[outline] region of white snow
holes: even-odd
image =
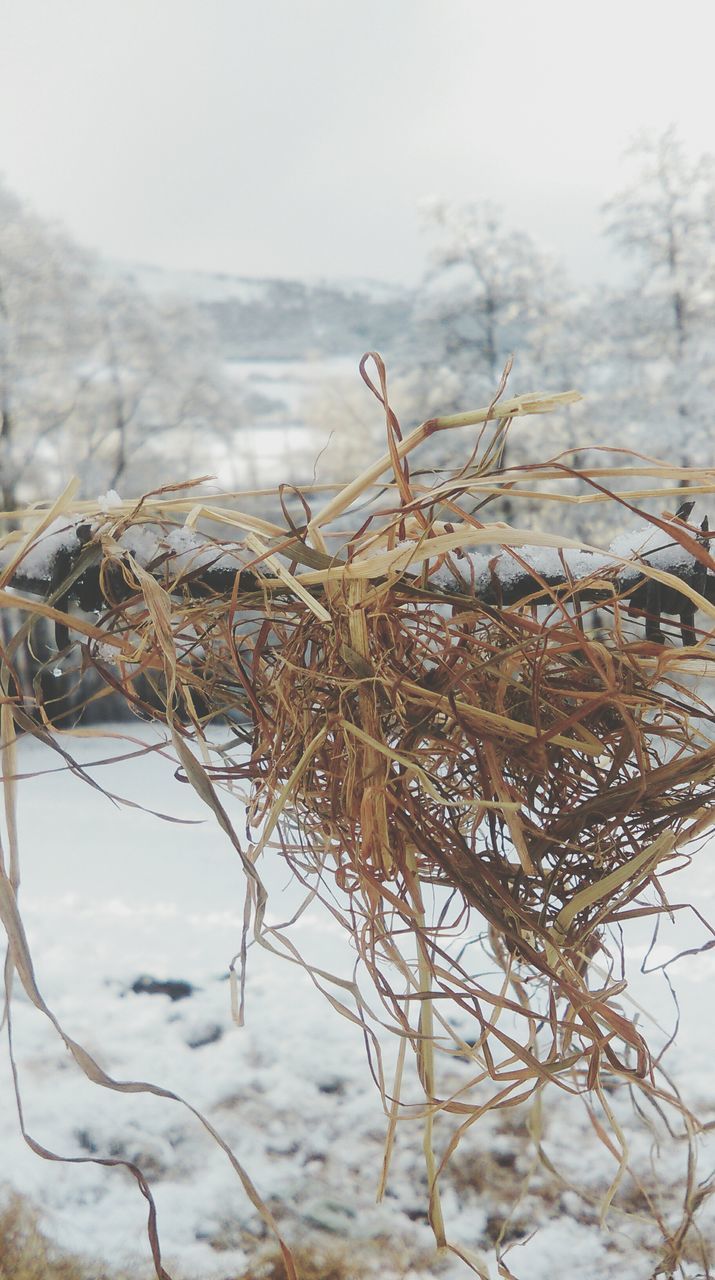
[[[487,590],[490,582],[490,556],[478,551],[459,551],[450,557],[452,564],[456,567],[468,590],[472,588],[476,592]],[[456,579],[453,571],[449,566],[449,561],[445,560],[430,576],[430,585],[440,588],[453,589]]]
[[[256,557],[241,543],[218,543],[207,541],[206,536],[187,526],[172,529],[162,540],[161,545],[171,553],[171,566],[173,570],[185,572],[208,566],[238,571]]]
[[[587,577],[603,569],[606,563],[605,558],[590,552],[566,548],[561,550],[553,547],[527,545],[515,548],[515,554],[502,552],[497,562],[496,571],[501,582],[506,586],[523,574],[522,561],[536,573],[547,579],[562,577],[566,571],[575,581]]]
[[[171,557],[171,567],[176,572],[185,572],[207,566],[238,570],[255,558],[240,542],[216,542],[192,528],[182,526],[172,529],[164,535],[159,526],[149,523],[133,525],[122,533],[118,540],[119,545],[131,553],[143,567],[156,560]],[[76,535],[76,527],[83,517],[62,517],[52,522],[22,558],[18,569],[23,575],[40,580],[50,577],[54,557],[64,548],[75,556],[81,548]],[[17,545],[16,541],[4,548],[0,555],[0,569],[16,555]]]
[[[676,539],[659,529],[642,525],[622,532],[613,539],[607,552],[600,553],[586,550],[525,544],[512,549],[496,545],[493,553],[459,548],[433,568],[430,574],[430,585],[439,589],[453,590],[456,586],[478,594],[487,591],[495,577],[506,589],[524,574],[523,564],[548,581],[560,580],[565,573],[575,581],[615,571],[619,576],[637,576],[639,561],[643,560],[661,570],[674,571],[693,560]],[[215,542],[193,527],[180,526],[163,535],[157,525],[134,524],[120,536],[119,541],[144,566],[169,553],[173,570],[187,572],[208,566],[238,571],[256,558],[241,542]],[[21,569],[26,576],[41,579],[50,575],[53,558],[62,547],[75,554],[80,549],[75,530],[82,517],[64,517],[54,521],[22,558]],[[113,490],[98,500],[107,513],[121,501]],[[14,542],[0,551],[0,568],[12,558],[18,546]],[[410,541],[397,544],[395,549],[408,551],[417,544]],[[631,561],[633,569],[624,568],[618,560]]]
[[[75,554],[79,549],[79,543],[76,534],[76,524],[80,522],[80,517],[62,516],[52,521],[47,528],[29,548],[22,558],[18,570],[29,577],[40,579],[49,577],[53,559],[62,548]],[[7,545],[0,553],[0,569],[8,564],[17,553],[18,543],[14,542]]]
[[[648,563],[659,569],[669,570],[692,561],[692,557],[682,546],[678,540],[675,530],[672,537],[658,527],[641,525],[638,529],[629,530],[617,536],[612,543],[610,549],[612,553],[628,560],[646,558]]]
[[[672,571],[693,561],[691,555],[682,548],[675,535],[671,538],[663,530],[642,523],[639,527],[621,532],[611,543],[607,552],[600,553],[570,548],[561,549],[536,545],[517,546],[513,551],[507,548],[499,549],[490,557],[479,551],[461,550],[454,562],[467,582],[473,582],[475,591],[487,590],[493,574],[506,588],[524,574],[523,561],[535,573],[549,580],[562,578],[565,572],[576,581],[613,570],[622,575],[624,569],[617,561],[621,559],[634,562],[632,574],[638,574],[638,562],[642,560],[660,569]],[[446,588],[453,587],[456,578],[445,563],[431,575],[431,584]]]
[[[100,494],[97,499],[97,504],[100,509],[109,512],[122,506],[122,499],[115,489],[109,489],[106,493]]]
[[[118,537],[119,544],[131,553],[140,565],[146,566],[155,560],[160,553],[159,540],[159,532],[156,526],[148,524],[134,524]]]
[[[59,757],[31,739],[20,742],[20,772],[41,774],[20,782],[21,901],[42,991],[68,1032],[81,1041],[114,1077],[148,1079],[175,1090],[207,1112],[280,1217],[289,1239],[347,1240],[356,1256],[388,1239],[413,1260],[412,1277],[464,1277],[463,1264],[435,1258],[424,1218],[425,1190],[418,1124],[400,1126],[388,1198],[381,1207],[373,1203],[386,1125],[358,1027],[337,1015],[299,968],[253,947],[249,956],[246,1027],[231,1022],[227,963],[239,948],[244,882],[237,856],[190,790],[174,778],[175,763],[155,730],[137,725],[128,744],[108,736],[64,743],[84,762],[108,759],[151,743],[157,750],[90,770],[101,786],[189,823],[170,823],[137,809],[120,808],[65,770]],[[175,1103],[148,1097],[111,1094],[89,1084],[76,1070],[52,1028],[19,992],[14,1003],[14,1037],[29,1131],[38,1141],[63,1154],[123,1154],[145,1166],[155,1192],[166,1265],[192,1280],[226,1277],[252,1265],[263,1247],[260,1225],[226,1160],[191,1116]],[[114,1263],[148,1267],[144,1203],[132,1180],[118,1170],[44,1163],[20,1139],[4,1049],[0,1063],[0,1180],[28,1193],[41,1205],[46,1229],[68,1247],[92,1247]],[[597,1209],[539,1176],[514,1215],[534,1236],[507,1253],[508,1266],[523,1280],[600,1280],[605,1275],[644,1280],[657,1258],[638,1224],[612,1212],[606,1232],[599,1229]],[[450,1238],[488,1251],[483,1236],[490,1215],[506,1210],[510,1201],[480,1172],[495,1158],[514,1162],[513,1194],[531,1158],[518,1111],[489,1115],[471,1129],[456,1155],[462,1169],[475,1168],[474,1188],[444,1180]],[[681,1001],[681,1029],[668,1069],[706,1121],[715,1114],[714,1021],[704,1015],[715,970],[715,954],[681,959],[670,971]],[[576,1184],[601,1195],[616,1166],[597,1141],[579,1101],[551,1091],[545,1105],[545,1149]],[[338,925],[314,903],[298,923],[293,939],[312,962],[350,978],[354,956]],[[625,938],[634,973],[632,994],[666,1030],[674,1024],[673,1004],[663,975],[638,973],[649,929],[635,921]],[[707,916],[713,905],[710,844],[670,886],[673,901],[697,900]],[[275,852],[261,859],[274,921],[287,918],[301,899]],[[707,933],[689,913],[677,913],[675,924],[663,923],[652,965],[707,939]],[[141,974],[187,980],[196,990],[187,1000],[132,994],[131,985]],[[656,1170],[679,1187],[685,1168],[685,1146],[661,1131]],[[633,1118],[624,1095],[618,1113],[641,1164],[648,1170],[651,1135]],[[242,828],[242,805],[227,799],[237,830]],[[706,1178],[714,1161],[711,1147],[698,1175]],[[454,1062],[454,1081],[465,1080],[468,1066]],[[383,1036],[388,1073],[395,1042]],[[706,1206],[704,1231],[712,1237],[715,1220]],[[675,1222],[675,1201],[665,1215]]]

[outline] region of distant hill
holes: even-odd
[[[375,347],[395,354],[402,346],[410,326],[414,292],[405,288],[371,280],[321,280],[313,282],[293,279],[256,278],[189,271],[169,271],[153,266],[116,264],[117,273],[153,297],[174,297],[191,301],[211,316],[219,331],[225,360],[285,359],[290,360],[353,354]]]

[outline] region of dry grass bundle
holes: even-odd
[[[562,460],[502,473],[500,455],[511,418],[557,408],[575,395],[517,397],[476,412],[428,422],[404,439],[388,402],[384,368],[377,360],[389,452],[313,513],[301,494],[305,520],[273,524],[240,511],[190,501],[189,528],[218,521],[240,544],[206,533],[191,553],[170,534],[185,501],[167,494],[105,512],[84,508],[86,534],[48,602],[23,605],[84,635],[84,659],[141,712],[167,719],[186,777],[212,809],[244,860],[255,937],[300,961],[289,931],[266,928],[260,857],[279,854],[352,935],[361,967],[354,982],[309,970],[337,1007],[363,1024],[389,1119],[383,1186],[400,1116],[423,1119],[432,1224],[439,1245],[446,1245],[438,1180],[462,1133],[488,1108],[514,1105],[552,1084],[597,1098],[614,1131],[602,1137],[618,1160],[609,1202],[627,1165],[627,1151],[603,1087],[604,1073],[680,1107],[677,1097],[657,1073],[646,1042],[621,1002],[625,984],[611,930],[629,917],[668,910],[662,875],[714,818],[715,785],[712,715],[693,683],[711,668],[713,631],[695,627],[695,608],[712,624],[715,612],[705,584],[715,570],[705,530],[641,512],[637,502],[655,492],[674,500],[684,477],[699,493],[715,490],[712,472],[682,472],[642,459],[620,468],[575,471]],[[482,522],[482,507],[507,489],[513,509],[524,496],[552,512],[556,501],[611,503],[662,535],[674,558],[606,555],[559,535]],[[458,476],[414,481],[406,458],[434,433],[481,424],[481,433]],[[215,785],[250,786],[249,823],[253,843],[243,849]],[[401,1043],[394,1084],[384,1078],[373,1020],[393,1028]],[[211,747],[206,724],[240,709],[239,747]],[[438,1055],[467,1057],[473,1071],[456,1091],[441,1091]],[[479,932],[500,978],[474,976],[464,946]],[[98,589],[104,610],[99,622],[78,621],[65,611],[72,596],[84,603]],[[424,1099],[402,1094],[406,1047],[414,1049]],[[666,643],[659,608],[680,612],[687,647]],[[24,558],[48,525],[45,517],[14,557],[5,580],[20,581]],[[140,527],[153,530],[153,552],[141,562],[126,535]],[[433,1125],[440,1112],[452,1117],[448,1138],[435,1155]],[[605,480],[612,474],[631,477],[627,498],[610,493]],[[557,486],[576,475],[582,484],[580,497]],[[486,578],[471,553],[489,547]],[[647,616],[646,633],[629,619],[634,606]],[[12,705],[24,728],[32,724],[14,697]],[[483,1261],[454,1247],[482,1275]],[[678,556],[692,569],[673,573]],[[200,742],[201,764],[187,743]]]

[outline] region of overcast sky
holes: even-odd
[[[77,240],[115,258],[252,275],[367,276],[411,282],[418,278],[427,248],[418,213],[419,200],[432,195],[458,201],[487,198],[504,206],[508,220],[563,256],[576,275],[589,279],[608,263],[598,236],[600,204],[628,179],[620,154],[636,133],[676,124],[692,154],[715,149],[714,21],[704,0],[606,0],[587,6],[575,0],[235,0],[0,0],[0,173],[38,212],[60,219]]]

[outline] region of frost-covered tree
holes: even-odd
[[[13,194],[0,184],[0,509],[10,511],[33,500],[53,498],[72,475],[78,475],[88,498],[117,487],[126,495],[216,472],[226,484],[237,481],[234,459],[241,456],[237,430],[245,420],[241,391],[228,378],[219,360],[219,344],[209,321],[190,305],[154,302],[107,271],[51,225],[29,212]],[[35,676],[47,686],[50,714],[70,711],[72,701],[61,702],[74,685],[74,677],[55,676],[55,645],[51,629],[36,625],[31,644],[15,656],[15,675],[30,698]],[[11,625],[6,610],[1,627]]]
[[[442,412],[493,395],[508,356],[514,355],[514,379],[531,384],[537,370],[539,382],[549,377],[553,365],[560,362],[561,329],[569,297],[563,274],[525,232],[508,230],[497,207],[485,202],[460,205],[433,201],[426,209],[427,228],[437,240],[418,298],[415,318],[429,372],[435,379],[435,390]]]
[[[88,378],[84,364],[93,346],[93,317],[90,261],[58,231],[29,212],[7,188],[0,183],[0,500],[5,511],[35,491],[42,455],[53,456],[56,440],[72,418]]]
[[[524,232],[508,229],[497,207],[486,202],[461,205],[433,201],[426,209],[427,228],[436,241],[415,309],[415,331],[418,348],[410,381],[410,415],[412,419],[487,405],[497,392],[505,365],[514,356],[506,395],[544,387],[574,385],[571,358],[573,297],[564,273]],[[567,412],[550,420],[548,441],[515,423],[502,463],[516,464],[559,452],[573,443],[572,416]],[[432,451],[434,463],[440,466],[462,465],[469,439],[437,436]],[[508,519],[514,514],[508,500],[490,508],[490,515]]]
[[[715,161],[708,155],[691,162],[673,127],[659,136],[644,136],[629,150],[628,159],[638,167],[633,181],[606,205],[607,233],[628,260],[632,271],[626,285],[609,298],[602,312],[602,332],[608,335],[608,360],[612,369],[611,391],[618,389],[631,440],[637,448],[667,454],[682,463],[714,462],[711,401],[715,388],[715,365],[711,356],[715,334]]]
[[[246,417],[239,388],[227,376],[219,360],[219,344],[210,321],[189,304],[151,301],[136,288],[113,277],[51,225],[29,212],[11,192],[0,186],[0,500],[5,511],[24,501],[53,495],[72,474],[78,475],[88,496],[115,487],[134,493],[162,484],[218,471],[228,483],[235,479],[236,434]]]
[[[150,300],[134,288],[115,281],[98,279],[96,297],[96,342],[92,355],[91,375],[72,437],[66,442],[73,456],[69,459],[88,493],[110,488],[135,493],[152,485],[218,471],[225,482],[235,479],[231,455],[236,452],[236,432],[246,419],[238,390],[224,372],[217,358],[217,339],[211,323],[194,308],[181,302]]]

